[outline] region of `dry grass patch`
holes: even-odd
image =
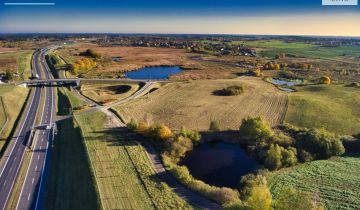
[[[2,107],[4,104],[3,110],[4,113],[0,116],[2,118],[0,121],[4,123],[3,124],[1,124],[5,126],[0,134],[0,149],[1,149],[9,135],[11,131],[14,126],[16,120],[19,115],[27,96],[29,90],[27,88],[11,86],[12,85],[2,85],[4,86],[0,86],[0,96],[2,97],[3,103],[3,104],[0,104]],[[7,116],[8,121],[6,122],[6,115]]]
[[[135,83],[125,83],[123,84],[104,84],[82,85],[81,88],[81,93],[85,96],[98,103],[102,104],[106,104],[106,102],[111,102],[109,103],[119,100],[121,100],[128,97],[137,91],[140,87],[140,85]]]
[[[149,95],[115,107],[116,111],[128,122],[132,118],[138,121],[146,121],[150,123],[162,123],[168,125],[172,128],[179,129],[183,126],[197,130],[207,130],[212,120],[218,120],[220,124],[221,129],[238,129],[243,118],[259,116],[268,121],[271,125],[275,125],[281,122],[286,109],[286,94],[280,91],[272,85],[265,82],[260,79],[251,77],[242,77],[235,79],[180,82],[175,82],[167,84]],[[235,96],[221,96],[214,94],[214,91],[222,89],[232,85],[239,85],[241,84],[247,87],[243,94]]]

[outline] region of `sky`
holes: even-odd
[[[258,34],[281,35],[320,35],[343,36],[360,36],[360,6],[323,6],[321,0],[207,0],[95,0],[0,0],[0,33],[177,33],[184,34],[188,33],[195,34]],[[9,5],[9,3],[51,3],[47,5]]]

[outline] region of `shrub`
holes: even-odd
[[[86,51],[80,53],[81,56],[87,56],[92,57],[96,59],[100,59],[102,56],[100,53],[96,52],[95,51],[91,49],[87,49]]]
[[[239,195],[237,191],[229,188],[223,187],[218,187],[209,185],[199,180],[194,179],[189,172],[187,168],[188,167],[182,166],[174,165],[170,167],[170,171],[174,176],[176,178],[183,184],[187,186],[191,189],[216,202],[220,204],[239,202]]]
[[[331,80],[330,77],[326,76],[324,76],[320,78],[319,81],[320,84],[331,84]]]
[[[278,169],[282,166],[282,151],[280,146],[276,144],[271,144],[271,145],[267,153],[267,155],[265,161],[265,166],[271,170]]]
[[[215,132],[220,131],[220,122],[217,120],[212,120],[210,123],[209,130]]]
[[[137,124],[136,122],[133,118],[130,120],[131,121],[126,124],[127,128],[129,128],[131,130],[136,130],[138,125]]]
[[[342,155],[345,151],[345,149],[340,139],[340,138],[329,132],[323,129],[309,129],[311,130],[305,132],[301,132],[298,136],[297,145],[298,143],[298,148],[300,148],[305,150],[311,153],[317,157],[318,158],[328,158],[332,156]]]
[[[180,133],[178,134],[188,138],[192,140],[192,141],[195,146],[199,144],[201,139],[201,136],[199,132],[187,129],[184,127],[182,127]]]
[[[266,177],[261,175],[249,174],[248,175],[242,176],[240,181],[239,184],[238,188],[242,198],[245,199],[249,197],[252,189],[256,186],[262,185],[266,185],[267,184]]]
[[[281,152],[282,158],[282,166],[287,167],[293,166],[297,164],[298,160],[297,159],[297,152],[295,148],[291,147],[287,148],[289,149],[285,149],[283,148]]]
[[[256,186],[251,190],[250,195],[246,200],[246,204],[254,210],[269,210],[271,209],[272,201],[272,197],[267,185],[262,185]]]
[[[139,122],[135,131],[143,135],[147,133],[149,128],[149,127],[146,123],[142,122],[140,122],[140,124]]]
[[[309,162],[313,160],[314,158],[310,153],[304,150],[300,150],[299,157],[302,162]]]
[[[251,118],[243,119],[239,131],[240,137],[245,139],[246,140],[264,141],[268,140],[274,135],[272,130],[269,124],[265,122],[259,117],[255,118]]]
[[[189,138],[181,136],[178,136],[171,142],[170,147],[168,150],[168,152],[171,158],[173,163],[177,163],[179,162],[181,158],[185,156],[186,152],[191,151],[193,148],[193,146],[192,142]]]
[[[230,86],[221,90],[222,95],[231,96],[232,96],[238,95],[244,92],[244,88],[243,85],[233,85],[235,86]]]
[[[158,137],[163,140],[166,140],[172,137],[173,135],[173,134],[170,128],[164,125],[160,125],[159,129],[158,130]]]

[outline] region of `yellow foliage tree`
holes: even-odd
[[[324,76],[319,79],[319,83],[324,84],[329,84],[327,85],[331,84],[331,80],[330,77],[326,76]]]
[[[173,134],[170,128],[164,125],[160,125],[158,133],[160,139],[165,140],[166,140],[172,137],[173,135]]]
[[[280,64],[274,64],[274,70],[280,70]]]
[[[258,68],[254,71],[254,75],[257,77],[260,77],[262,74],[260,69]]]
[[[272,197],[270,192],[266,184],[261,184],[263,185],[256,186],[252,189],[249,196],[246,201],[246,203],[251,209],[258,210],[269,210],[271,209],[272,201]]]

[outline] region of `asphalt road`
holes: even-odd
[[[25,181],[22,187],[20,196],[17,205],[16,209],[22,210],[35,209],[43,209],[44,186],[46,182],[47,175],[46,174],[47,170],[46,166],[50,158],[51,147],[49,151],[49,145],[51,145],[52,135],[52,131],[49,126],[53,123],[54,110],[55,104],[55,98],[54,88],[50,87],[45,87],[43,88],[45,99],[45,103],[43,107],[40,124],[43,125],[42,128],[36,131],[33,142],[31,159],[27,170],[26,175]],[[41,51],[40,56],[40,61],[38,67],[37,72],[40,72],[39,77],[42,79],[52,79],[52,76],[46,65],[45,60],[45,52]]]
[[[50,87],[36,87],[31,90],[30,95],[21,118],[14,134],[0,163],[0,209],[4,209],[6,206],[20,169],[26,149],[26,144],[29,138],[31,130],[34,125],[37,113],[41,113],[41,124],[50,124],[53,119],[53,108],[55,104],[54,95],[54,89]],[[45,161],[50,158],[46,158],[50,156],[48,151],[49,141],[51,141],[51,131],[44,129],[36,132],[33,142],[32,150],[33,150],[29,166],[28,167],[26,176],[17,205],[16,209],[42,209],[41,201],[43,191],[42,189],[46,179],[43,175],[45,170]],[[35,72],[43,79],[53,79],[44,63],[44,51],[36,51],[33,56],[32,66]],[[43,110],[38,110],[41,98],[41,91],[45,91],[45,105],[43,106]]]
[[[4,209],[6,205],[15,182],[23,159],[26,147],[26,143],[28,138],[30,134],[31,129],[34,124],[39,105],[41,93],[41,88],[35,87],[37,88],[32,89],[28,102],[24,110],[23,115],[14,134],[2,159],[0,167],[0,209]],[[35,52],[34,56],[34,60],[39,59],[39,54]]]

